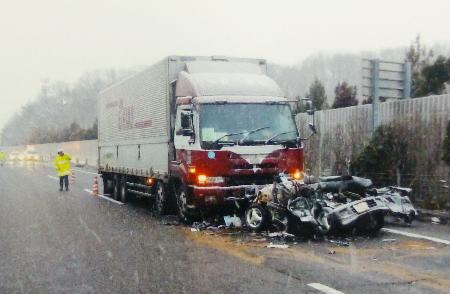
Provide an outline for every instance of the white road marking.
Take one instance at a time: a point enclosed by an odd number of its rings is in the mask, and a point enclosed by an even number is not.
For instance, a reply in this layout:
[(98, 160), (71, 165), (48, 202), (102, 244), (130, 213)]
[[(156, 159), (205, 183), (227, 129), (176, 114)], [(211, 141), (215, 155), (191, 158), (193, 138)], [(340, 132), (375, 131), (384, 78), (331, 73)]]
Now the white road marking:
[(319, 283), (309, 283), (311, 284), (306, 284), (309, 286), (324, 293), (329, 294), (344, 294), (344, 292), (342, 292), (327, 286)]
[(71, 169), (74, 171), (80, 172), (82, 173), (95, 175), (99, 176), (100, 174), (94, 172), (90, 172), (82, 170), (76, 169)]
[(47, 175), (48, 177), (54, 180), (59, 180), (59, 178), (58, 177), (50, 176), (52, 175)]
[(418, 234), (411, 233), (394, 229), (382, 228), (381, 230), (385, 232), (401, 235), (413, 238), (415, 238), (427, 240), (438, 243), (441, 243), (446, 245), (450, 245), (450, 240), (441, 239)]
[[(110, 198), (102, 194), (98, 194), (98, 197), (100, 197), (116, 204), (123, 205), (124, 203)], [(84, 191), (89, 192), (87, 193), (92, 194), (92, 190), (88, 189), (84, 189)]]

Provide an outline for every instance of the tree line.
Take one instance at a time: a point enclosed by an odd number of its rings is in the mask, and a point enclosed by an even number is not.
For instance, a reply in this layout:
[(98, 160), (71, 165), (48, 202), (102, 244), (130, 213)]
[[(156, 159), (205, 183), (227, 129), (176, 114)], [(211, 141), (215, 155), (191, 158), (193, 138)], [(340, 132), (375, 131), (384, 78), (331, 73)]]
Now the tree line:
[(62, 81), (51, 82), (47, 80), (43, 80), (39, 92), (34, 100), (22, 107), (6, 124), (2, 130), (0, 141), (0, 145), (18, 145), (48, 143), (67, 141), (97, 139), (97, 94), (103, 89), (123, 78), (139, 70), (137, 69), (117, 70), (108, 70), (88, 72), (84, 74), (72, 85)]

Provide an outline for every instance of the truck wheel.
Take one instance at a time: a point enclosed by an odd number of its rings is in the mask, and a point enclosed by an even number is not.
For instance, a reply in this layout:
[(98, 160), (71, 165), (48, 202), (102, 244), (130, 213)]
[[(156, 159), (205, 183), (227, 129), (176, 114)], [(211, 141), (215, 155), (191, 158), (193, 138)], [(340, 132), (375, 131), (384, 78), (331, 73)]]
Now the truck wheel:
[(192, 223), (193, 219), (192, 215), (190, 214), (187, 206), (188, 204), (188, 192), (186, 186), (182, 183), (180, 186), (176, 188), (176, 199), (178, 218), (179, 216), (180, 221), (184, 222), (188, 224)]
[(158, 216), (163, 215), (166, 213), (167, 205), (167, 196), (166, 191), (164, 185), (161, 181), (158, 181), (155, 186), (155, 188), (154, 193), (155, 197), (153, 205), (153, 212)]
[(102, 175), (103, 185), (103, 194), (107, 194), (111, 195), (112, 191), (113, 191), (112, 187), (112, 183), (111, 179), (107, 176), (106, 175)]
[(127, 180), (126, 177), (122, 177), (122, 178), (120, 182), (120, 201), (124, 203), (128, 202), (127, 201), (128, 193), (126, 183)]
[(113, 180), (113, 185), (112, 198), (115, 200), (119, 200), (120, 186), (120, 177), (118, 175), (114, 175)]
[(245, 221), (247, 226), (252, 230), (258, 232), (264, 230), (270, 223), (270, 214), (267, 210), (266, 208), (259, 204), (253, 204), (246, 210), (245, 215)]

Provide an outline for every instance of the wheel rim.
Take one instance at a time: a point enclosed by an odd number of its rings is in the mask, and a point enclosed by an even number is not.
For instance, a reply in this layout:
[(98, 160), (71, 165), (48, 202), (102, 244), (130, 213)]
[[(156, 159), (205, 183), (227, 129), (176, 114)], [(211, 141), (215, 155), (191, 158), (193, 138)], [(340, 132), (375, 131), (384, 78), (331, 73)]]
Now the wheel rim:
[(249, 209), (246, 214), (246, 220), (248, 225), (252, 228), (256, 228), (260, 226), (262, 222), (263, 218), (263, 215), (261, 210), (255, 207), (253, 207)]
[(155, 201), (156, 209), (158, 213), (161, 213), (163, 208), (164, 194), (163, 188), (161, 184), (159, 182), (157, 185), (156, 197)]
[(177, 202), (178, 206), (179, 214), (182, 218), (186, 218), (187, 204), (186, 192), (183, 190), (181, 191), (180, 191), (177, 198)]

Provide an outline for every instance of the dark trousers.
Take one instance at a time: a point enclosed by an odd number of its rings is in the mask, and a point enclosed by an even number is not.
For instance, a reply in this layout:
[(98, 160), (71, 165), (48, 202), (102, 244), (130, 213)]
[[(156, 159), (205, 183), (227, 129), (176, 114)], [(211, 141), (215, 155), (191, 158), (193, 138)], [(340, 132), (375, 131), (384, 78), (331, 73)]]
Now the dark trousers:
[(60, 183), (60, 189), (63, 190), (63, 182), (66, 188), (67, 191), (69, 188), (69, 182), (68, 175), (65, 176), (63, 176), (59, 177)]

